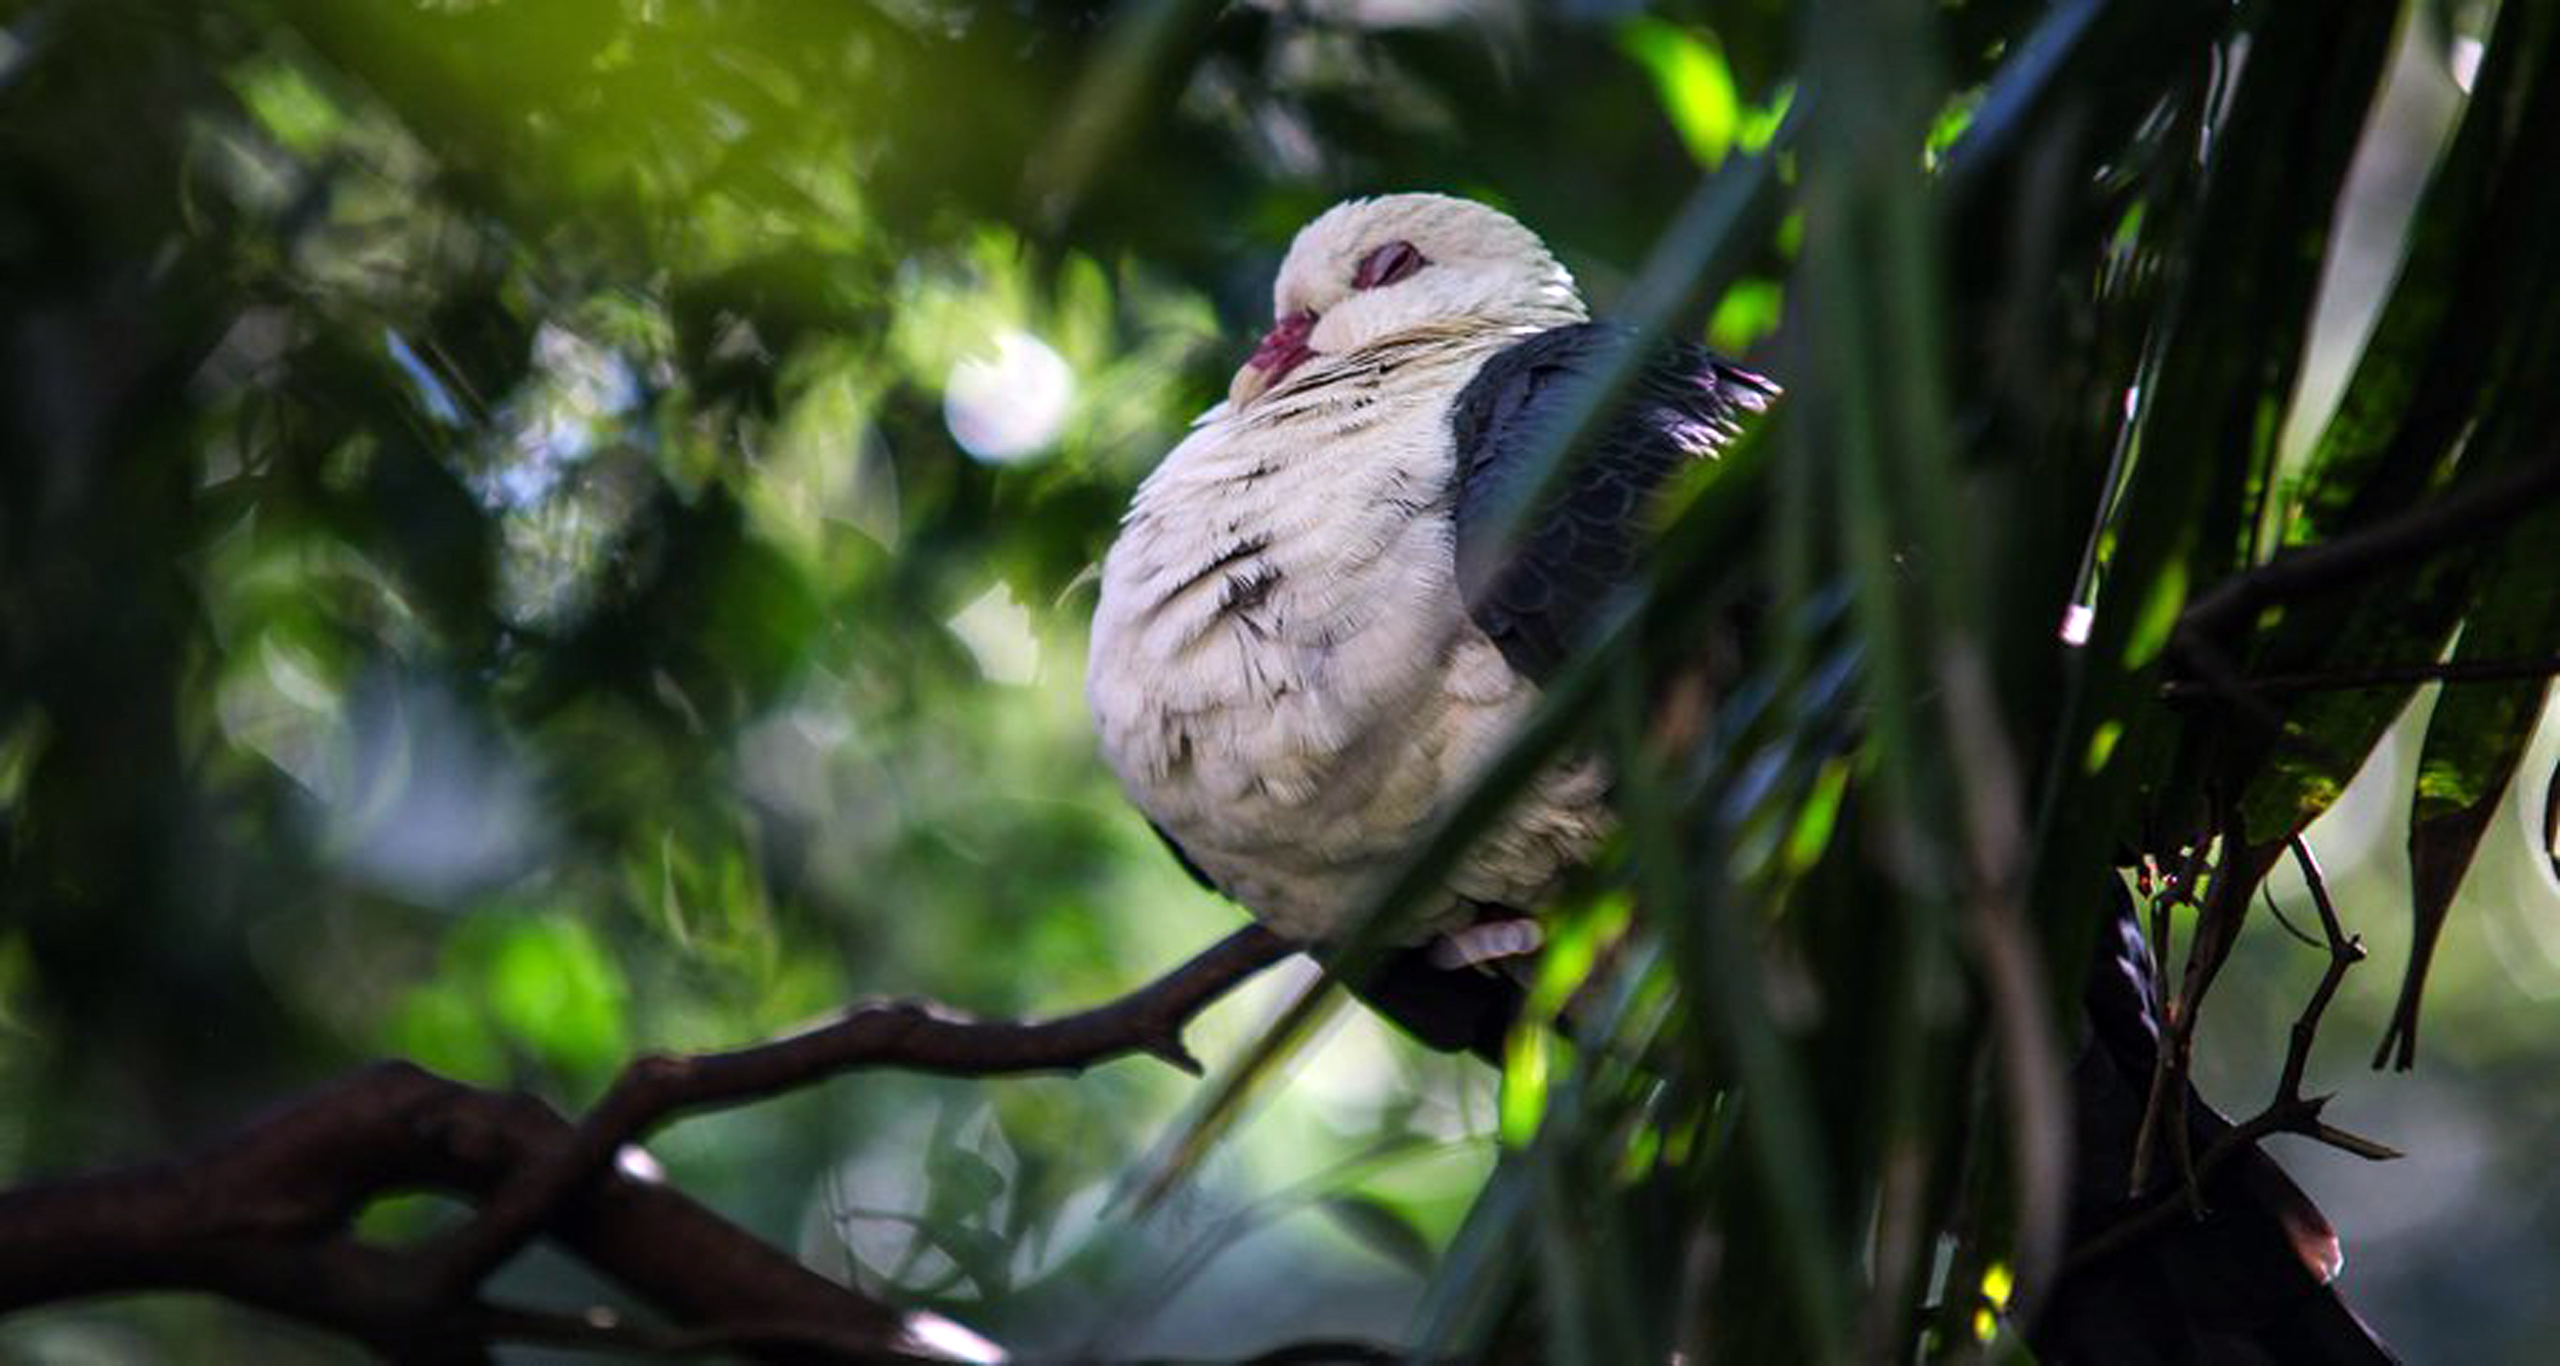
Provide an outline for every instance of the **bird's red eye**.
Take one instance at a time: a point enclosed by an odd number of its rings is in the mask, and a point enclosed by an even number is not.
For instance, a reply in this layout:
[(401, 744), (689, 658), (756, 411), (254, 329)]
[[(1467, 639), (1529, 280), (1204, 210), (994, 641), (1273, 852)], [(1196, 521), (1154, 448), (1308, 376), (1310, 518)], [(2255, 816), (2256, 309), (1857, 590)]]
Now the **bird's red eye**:
[(1367, 290), (1393, 284), (1406, 278), (1431, 262), (1408, 241), (1396, 240), (1372, 250), (1360, 262), (1353, 279), (1354, 290)]

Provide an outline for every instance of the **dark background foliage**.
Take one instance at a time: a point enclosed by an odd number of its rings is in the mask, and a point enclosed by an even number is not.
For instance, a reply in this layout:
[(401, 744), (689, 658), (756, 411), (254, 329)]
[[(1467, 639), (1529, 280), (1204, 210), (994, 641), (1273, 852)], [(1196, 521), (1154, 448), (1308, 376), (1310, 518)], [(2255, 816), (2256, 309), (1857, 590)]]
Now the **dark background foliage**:
[[(2350, 979), (2314, 1068), (2337, 1122), (2409, 1151), (2390, 1166), (2279, 1145), (2349, 1238), (2352, 1295), (2414, 1360), (2527, 1361), (2551, 1338), (2560, 916), (2545, 809), (2555, 755), (2538, 684), (2270, 692), (2250, 706), (2198, 683), (2434, 661), (2548, 656), (2557, 636), (2549, 511), (2324, 597), (2171, 641), (2175, 614), (2245, 567), (2554, 456), (2555, 315), (2554, 26), (2531, 5), (1433, 5), (141, 2), (10, 6), (0, 70), (0, 1171), (15, 1180), (166, 1152), (376, 1055), (583, 1103), (631, 1052), (749, 1040), (868, 992), (917, 993), (991, 1012), (1057, 1009), (1121, 993), (1234, 922), (1165, 859), (1092, 758), (1079, 696), (1087, 575), (1133, 482), (1212, 397), (1266, 318), (1268, 277), (1294, 226), (1343, 194), (1424, 187), (1486, 198), (1541, 230), (1599, 302), (1746, 354), (1790, 385), (1788, 417), (1671, 514), (1665, 574), (1580, 684), (1581, 741), (1611, 728), (1638, 810), (1614, 867), (1559, 923), (1568, 949), (1639, 925), (1613, 1028), (1675, 1062), (1667, 1095), (1527, 1038), (1505, 1082), (1345, 1017), (1147, 1220), (1114, 1201), (1196, 1087), (1159, 1068), (990, 1085), (875, 1076), (674, 1129), (652, 1146), (679, 1183), (812, 1261), (1029, 1349), (1237, 1353), (1304, 1328), (1466, 1342), (1530, 1266), (1564, 1359), (1633, 1360), (1711, 1329), (1738, 1358), (1898, 1333), (1845, 1257), (1902, 1162), (1934, 1174), (1923, 1226), (1962, 1232), (1938, 1346), (1970, 1329), (1971, 1284), (2015, 1259), (2013, 1163), (2047, 1139), (2004, 1108), (1979, 919), (2053, 962), (2076, 959), (2094, 885), (2127, 852), (2260, 848), (2304, 822), (2374, 960)], [(1647, 758), (1617, 679), (1677, 673), (1675, 608), (1773, 584), (1779, 628), (1746, 707), (1678, 753)], [(48, 1310), (0, 1325), (0, 1352), (30, 1360), (331, 1358), (341, 1347), (199, 1299)], [(2254, 1109), (2321, 960), (2258, 917), (2211, 1004), (2199, 1070), (2229, 1109)], [(2409, 848), (2455, 911), (2435, 964), (2418, 1071), (2369, 1075), (2411, 939)], [(1291, 984), (1264, 984), (1198, 1026), (1212, 1062), (1244, 1052)], [(527, 1296), (603, 1294), (541, 1256), (507, 1273)], [(452, 1220), (432, 1201), (369, 1211), (384, 1238)], [(2053, 644), (2066, 601), (2099, 605), (2086, 652)]]

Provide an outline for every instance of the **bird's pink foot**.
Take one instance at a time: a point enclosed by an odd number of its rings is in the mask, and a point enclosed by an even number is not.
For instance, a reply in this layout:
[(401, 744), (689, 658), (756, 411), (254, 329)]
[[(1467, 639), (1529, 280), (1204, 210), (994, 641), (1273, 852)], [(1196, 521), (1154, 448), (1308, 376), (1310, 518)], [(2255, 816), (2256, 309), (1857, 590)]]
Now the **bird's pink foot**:
[(1487, 921), (1445, 934), (1431, 945), (1430, 958), (1434, 966), (1453, 970), (1532, 955), (1543, 945), (1543, 932), (1538, 922), (1528, 917)]

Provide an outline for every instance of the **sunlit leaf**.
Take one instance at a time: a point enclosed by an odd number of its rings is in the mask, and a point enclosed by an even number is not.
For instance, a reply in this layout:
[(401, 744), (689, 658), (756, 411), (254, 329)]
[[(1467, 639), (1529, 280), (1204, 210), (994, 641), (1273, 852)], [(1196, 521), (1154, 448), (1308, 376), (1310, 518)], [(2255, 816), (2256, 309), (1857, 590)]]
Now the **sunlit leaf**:
[[(2398, 1004), (2374, 1060), (2405, 1070), (2415, 1063), (2422, 993), (2444, 924), (2481, 840), (2534, 734), (2550, 682), (2546, 678), (2448, 685), (2435, 704), (2419, 759), (2409, 833), (2413, 937)], [(2560, 578), (2552, 575), (2547, 548), (2560, 533), (2560, 516), (2529, 522), (2488, 582), (2452, 656), (2452, 663), (2510, 663), (2548, 651), (2560, 638)]]
[(1549, 1071), (1557, 1044), (1552, 1035), (1536, 1028), (1515, 1029), (1506, 1040), (1500, 1095), (1500, 1132), (1506, 1147), (1525, 1148), (1534, 1138), (1546, 1111), (1549, 1089)]
[(400, 1055), (410, 1057), (432, 1070), (464, 1080), (488, 1083), (507, 1078), (506, 1050), (481, 1003), (457, 984), (440, 982), (413, 988), (402, 997), (385, 1024), (385, 1046)]
[(1319, 1202), (1319, 1208), (1355, 1240), (1378, 1255), (1419, 1276), (1429, 1275), (1436, 1260), (1428, 1239), (1402, 1211), (1381, 1199), (1353, 1191), (1327, 1194)]
[(627, 991), (619, 968), (583, 921), (565, 915), (527, 915), (510, 920), (494, 937), (481, 970), (486, 973), (489, 1011), (509, 1037), (568, 1073), (591, 1076), (610, 1070), (629, 1047), (624, 1014)]
[(1754, 279), (1741, 281), (1728, 288), (1718, 302), (1708, 326), (1708, 339), (1718, 350), (1735, 355), (1743, 354), (1778, 326), (1783, 310), (1784, 288), (1773, 281)]
[(1731, 72), (1713, 35), (1649, 17), (1626, 20), (1619, 28), (1620, 43), (1651, 75), (1664, 110), (1698, 164), (1712, 168), (1721, 163), (1734, 146), (1742, 115)]
[(978, 1218), (1006, 1194), (1009, 1183), (1004, 1173), (984, 1158), (957, 1143), (945, 1142), (936, 1144), (928, 1158), (927, 1175), (933, 1186), (933, 1201), (937, 1211), (949, 1217)]
[[(2560, 147), (2560, 83), (2526, 38), (2560, 42), (2560, 26), (2535, 7), (2512, 7), (2503, 14), (2507, 54), (2483, 76), (2496, 82), (2470, 110), (2412, 225), (2413, 247), (2352, 385), (2313, 462), (2314, 481), (2300, 497), (2292, 533), (2349, 531), (2399, 514), (2431, 489), (2450, 491), (2548, 456), (2539, 400), (2497, 403), (2476, 426), (2473, 402), (2543, 370), (2560, 351), (2560, 337), (2539, 311), (2498, 309), (2495, 298), (2560, 285), (2560, 268), (2538, 244), (2560, 229), (2560, 189), (2541, 171)], [(2251, 666), (2270, 673), (2339, 672), (2436, 659), (2478, 594), (2478, 544), (2442, 546), (2433, 557), (2345, 592), (2296, 604), (2259, 645)], [(2253, 840), (2281, 838), (2326, 809), (2405, 703), (2411, 689), (2407, 684), (2316, 693), (2287, 715), (2283, 739), (2244, 797), (2243, 816)]]
[(2518, 239), (2487, 239), (2482, 226), (2489, 215), (2519, 213), (2516, 177), (2535, 175), (2541, 154), (2532, 146), (2516, 147), (2520, 120), (2538, 116), (2523, 106), (2535, 88), (2539, 57), (2560, 41), (2560, 24), (2545, 6), (2500, 6), (2498, 34), (2451, 146), (2428, 180), (2411, 222), (2409, 245), (2383, 311), (2301, 481), (2288, 524), (2289, 540), (2335, 533), (2358, 503), (2392, 505), (2413, 496), (2457, 434), (2464, 406), (2447, 401), (2482, 376), (2496, 343), (2481, 321), (2477, 289), (2495, 279), (2501, 288), (2528, 288), (2517, 275), (2527, 262), (2482, 259), (2491, 241), (2521, 247)]

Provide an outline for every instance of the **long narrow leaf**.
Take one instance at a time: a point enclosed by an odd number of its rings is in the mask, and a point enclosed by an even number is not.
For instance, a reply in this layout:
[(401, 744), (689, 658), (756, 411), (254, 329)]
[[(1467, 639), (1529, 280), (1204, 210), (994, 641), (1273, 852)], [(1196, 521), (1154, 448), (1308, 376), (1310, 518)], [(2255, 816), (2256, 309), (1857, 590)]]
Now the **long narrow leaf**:
[[(2394, 1014), (2373, 1062), (2406, 1070), (2415, 1063), (2422, 994), (2436, 945), (2474, 854), (2531, 740), (2549, 684), (2548, 678), (2447, 687), (2430, 719), (2414, 791), (2409, 839), (2413, 926), (2412, 946)], [(2510, 660), (2560, 642), (2560, 580), (2552, 572), (2550, 548), (2560, 536), (2560, 515), (2546, 515), (2522, 527), (2484, 587), (2482, 607), (2473, 614), (2453, 655), (2454, 662)]]
[[(2560, 330), (2548, 309), (2500, 307), (2504, 297), (2537, 298), (2560, 289), (2560, 266), (2547, 247), (2560, 233), (2560, 184), (2548, 172), (2560, 154), (2560, 74), (2546, 61), (2499, 66), (2525, 88), (2488, 91), (2472, 113), (2486, 140), (2510, 117), (2518, 123), (2476, 239), (2440, 265), (2457, 269), (2457, 279), (2422, 276), (2414, 259), (2392, 306), (2404, 327), (2415, 330), (2433, 306), (2417, 299), (2428, 291), (2450, 291), (2460, 327), (2447, 327), (2414, 381), (2392, 378), (2391, 356), (2410, 341), (2393, 331), (2377, 336), (2376, 388), (2414, 384), (2386, 448), (2368, 452), (2380, 414), (2349, 403), (2325, 444), (2331, 485), (2364, 480), (2338, 514), (2306, 517), (2344, 530), (2399, 513), (2430, 483), (2458, 490), (2552, 458), (2549, 426), (2534, 416), (2553, 408), (2544, 378), (2560, 352)], [(2259, 652), (2255, 668), (2272, 673), (2348, 672), (2433, 660), (2479, 596), (2479, 572), (2488, 547), (2462, 542), (2395, 574), (2292, 609)], [(2249, 782), (2241, 813), (2253, 841), (2282, 840), (2326, 810), (2408, 701), (2411, 685), (2316, 693), (2288, 715), (2284, 736)], [(2498, 396), (2484, 423), (2473, 422), (2481, 398)], [(2427, 211), (2458, 215), (2462, 204), (2440, 205), (2431, 195)], [(2435, 229), (2421, 216), (2422, 240)]]

